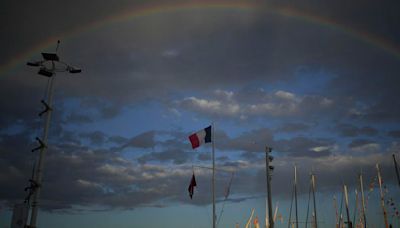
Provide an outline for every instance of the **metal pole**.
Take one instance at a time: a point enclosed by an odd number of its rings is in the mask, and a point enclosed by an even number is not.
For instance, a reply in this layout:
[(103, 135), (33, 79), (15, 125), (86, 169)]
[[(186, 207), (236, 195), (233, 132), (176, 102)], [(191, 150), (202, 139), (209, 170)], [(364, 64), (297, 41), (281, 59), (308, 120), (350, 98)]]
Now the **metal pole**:
[(359, 176), (360, 186), (362, 201), (362, 210), (363, 218), (364, 228), (368, 227), (367, 226), (366, 223), (365, 204), (364, 192), (363, 187), (363, 181), (362, 174), (361, 172)]
[(392, 154), (395, 168), (396, 173), (399, 186), (400, 186), (400, 177), (397, 163), (395, 155), (396, 154)]
[(214, 131), (215, 133), (214, 127), (214, 123), (212, 123), (212, 168), (213, 166), (212, 175), (212, 196), (213, 210), (212, 214), (213, 218), (213, 228), (216, 228), (216, 219), (215, 196), (215, 140)]
[(314, 214), (315, 218), (314, 220), (315, 224), (315, 228), (317, 228), (317, 212), (316, 207), (315, 192), (315, 178), (314, 174), (311, 174), (312, 186), (313, 199), (314, 207)]
[[(34, 192), (33, 196), (32, 207), (30, 226), (30, 228), (36, 228), (37, 217), (39, 205), (39, 201), (42, 184), (42, 180), (44, 164), (44, 157), (46, 153), (47, 147), (47, 142), (50, 123), (52, 110), (50, 108), (46, 114), (46, 119), (44, 131), (43, 136), (43, 141), (45, 146), (40, 149), (39, 159), (37, 167), (35, 171), (35, 180), (37, 187)], [(52, 61), (52, 68), (53, 76), (49, 78), (49, 82), (47, 90), (47, 103), (51, 108), (53, 96), (53, 90), (54, 82), (56, 75), (54, 71), (55, 67)]]
[(294, 184), (295, 200), (295, 207), (296, 223), (296, 228), (298, 228), (298, 212), (297, 197), (297, 169), (295, 165), (294, 168)]
[(266, 173), (267, 185), (268, 203), (268, 214), (269, 224), (271, 228), (274, 228), (274, 223), (272, 213), (272, 204), (271, 187), (271, 180), (269, 170), (269, 153), (270, 153), (272, 149), (268, 147), (266, 147)]
[(389, 227), (387, 217), (387, 213), (385, 207), (384, 199), (384, 195), (382, 189), (382, 180), (381, 178), (379, 164), (376, 164), (376, 167), (378, 175), (378, 179), (380, 190), (381, 206), (382, 206), (383, 214), (384, 218), (385, 226), (387, 228)]

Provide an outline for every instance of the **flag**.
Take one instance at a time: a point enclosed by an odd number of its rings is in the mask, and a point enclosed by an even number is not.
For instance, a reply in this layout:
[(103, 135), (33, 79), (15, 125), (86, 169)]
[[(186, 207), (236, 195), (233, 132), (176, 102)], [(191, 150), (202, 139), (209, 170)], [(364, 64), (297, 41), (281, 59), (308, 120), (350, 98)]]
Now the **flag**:
[(189, 136), (189, 139), (191, 143), (193, 149), (194, 149), (198, 147), (202, 144), (211, 142), (211, 126), (209, 126)]
[(192, 200), (192, 197), (194, 193), (194, 187), (197, 186), (195, 178), (194, 173), (193, 173), (190, 184), (188, 188), (189, 195)]

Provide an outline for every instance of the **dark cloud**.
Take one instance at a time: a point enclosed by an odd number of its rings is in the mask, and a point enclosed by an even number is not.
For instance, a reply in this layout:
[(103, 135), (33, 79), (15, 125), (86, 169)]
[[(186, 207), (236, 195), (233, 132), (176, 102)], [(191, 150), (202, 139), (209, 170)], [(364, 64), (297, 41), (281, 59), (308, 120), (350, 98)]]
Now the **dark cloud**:
[(90, 116), (86, 115), (84, 115), (76, 113), (72, 113), (66, 117), (65, 120), (66, 123), (79, 124), (92, 123), (93, 121), (93, 120)]
[(375, 129), (371, 127), (359, 127), (349, 124), (338, 124), (336, 127), (339, 132), (341, 136), (349, 137), (353, 137), (363, 135), (370, 136), (374, 136), (378, 134), (378, 131)]
[(273, 134), (269, 129), (265, 128), (260, 128), (252, 131), (244, 132), (238, 136), (233, 138), (229, 138), (224, 132), (218, 131), (216, 132), (217, 136), (215, 137), (219, 139), (217, 144), (217, 148), (223, 150), (231, 150), (251, 152), (259, 152), (264, 150), (265, 145), (272, 145), (274, 141)]
[(329, 139), (316, 139), (308, 138), (300, 136), (301, 137), (296, 137), (289, 139), (278, 140), (273, 144), (277, 145), (273, 148), (279, 152), (283, 152), (289, 155), (289, 156), (293, 156), (297, 157), (298, 156), (303, 157), (301, 156), (316, 157), (327, 156), (331, 155), (333, 151), (336, 147), (334, 141)]
[(354, 152), (357, 154), (362, 154), (377, 153), (380, 151), (381, 147), (380, 143), (376, 142), (372, 140), (364, 139), (356, 139), (349, 143), (348, 147)]
[(194, 155), (193, 153), (189, 153), (181, 150), (165, 150), (167, 151), (149, 153), (142, 156), (141, 156), (137, 159), (140, 164), (144, 164), (150, 161), (157, 161), (162, 162), (171, 161), (175, 164), (182, 164), (188, 162), (190, 158)]
[(114, 135), (116, 136), (113, 136), (109, 137), (108, 141), (112, 143), (119, 144), (117, 145), (125, 144), (128, 140), (127, 138), (120, 136)]
[(391, 131), (386, 134), (389, 135), (391, 137), (396, 138), (400, 138), (400, 131)]
[(81, 133), (80, 136), (89, 139), (90, 143), (93, 145), (102, 145), (106, 142), (107, 138), (107, 137), (104, 133), (99, 131), (94, 131), (96, 132), (86, 133)]
[(363, 139), (356, 139), (352, 141), (348, 146), (351, 148), (362, 146), (368, 144), (375, 143), (374, 141)]
[(311, 128), (310, 127), (310, 126), (306, 124), (302, 123), (284, 123), (284, 124), (277, 128), (276, 131), (279, 132), (291, 133), (292, 132), (304, 132)]
[(123, 147), (127, 147), (146, 148), (154, 148), (155, 144), (155, 136), (156, 132), (154, 131), (149, 131), (140, 134), (128, 140), (129, 141), (125, 143)]

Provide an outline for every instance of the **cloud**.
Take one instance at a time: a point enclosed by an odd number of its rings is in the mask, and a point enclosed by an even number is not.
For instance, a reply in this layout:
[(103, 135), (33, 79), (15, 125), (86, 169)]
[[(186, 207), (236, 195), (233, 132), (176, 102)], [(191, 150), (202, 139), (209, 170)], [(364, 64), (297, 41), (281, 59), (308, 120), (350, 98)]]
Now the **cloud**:
[(279, 132), (290, 133), (295, 132), (305, 132), (311, 128), (311, 126), (303, 123), (285, 123), (283, 124), (274, 131)]
[(334, 101), (323, 96), (313, 95), (298, 96), (290, 92), (279, 90), (273, 93), (268, 93), (263, 90), (258, 90), (256, 97), (252, 92), (248, 94), (247, 91), (243, 91), (235, 92), (218, 89), (214, 91), (214, 97), (209, 99), (205, 98), (189, 97), (176, 101), (175, 103), (177, 107), (197, 113), (215, 117), (227, 117), (239, 119), (243, 119), (249, 117), (271, 116), (276, 117), (282, 117), (300, 115), (304, 116), (330, 110), (333, 106)]
[(400, 138), (400, 131), (390, 131), (386, 134), (389, 136), (395, 138)]
[(370, 136), (374, 136), (378, 134), (378, 131), (374, 128), (366, 126), (364, 127), (359, 127), (349, 124), (338, 124), (336, 127), (340, 135), (346, 137), (353, 137), (363, 135)]
[(141, 156), (137, 159), (140, 164), (145, 164), (150, 161), (157, 161), (161, 162), (172, 161), (174, 165), (175, 164), (180, 165), (178, 164), (183, 164), (189, 161), (189, 160), (193, 155), (193, 153), (183, 152), (185, 151), (179, 150), (165, 150), (167, 151), (149, 153)]
[(81, 133), (80, 136), (89, 139), (90, 143), (93, 145), (103, 145), (106, 141), (107, 136), (102, 132), (98, 131), (94, 131), (96, 132), (86, 133)]
[(356, 139), (352, 141), (348, 146), (353, 152), (362, 153), (374, 153), (379, 152), (381, 148), (380, 144), (370, 140), (360, 139)]
[(123, 147), (125, 148), (129, 147), (144, 148), (154, 148), (155, 144), (155, 136), (156, 132), (154, 131), (146, 131), (148, 132), (144, 132), (130, 139), (125, 143)]
[(308, 157), (323, 157), (331, 155), (337, 147), (334, 141), (329, 139), (314, 139), (308, 138), (301, 136), (296, 137), (289, 139), (285, 139), (279, 140), (275, 143), (275, 147), (277, 151), (286, 153), (290, 156), (301, 157), (305, 156)]
[(234, 116), (238, 114), (240, 110), (240, 108), (238, 104), (230, 103), (232, 104), (227, 104), (217, 100), (211, 100), (201, 99), (194, 97), (188, 97), (178, 102), (178, 105), (183, 108), (208, 114), (212, 115), (223, 116)]
[[(176, 143), (166, 144), (166, 149), (159, 152), (150, 152), (144, 153), (135, 159), (127, 159), (124, 154), (111, 148), (92, 149), (80, 143), (73, 143), (66, 147), (56, 142), (51, 145), (51, 153), (47, 154), (42, 196), (43, 202), (42, 206), (44, 210), (71, 212), (83, 207), (90, 208), (94, 206), (107, 209), (130, 209), (139, 207), (155, 205), (161, 200), (167, 204), (179, 203), (201, 205), (206, 205), (210, 204), (209, 180), (210, 176), (209, 170), (196, 168), (195, 173), (199, 185), (194, 200), (189, 201), (186, 190), (192, 171), (192, 166), (189, 161), (195, 156), (201, 161), (209, 161), (209, 154), (197, 154), (179, 149), (183, 144)], [(248, 143), (249, 139), (268, 140), (276, 144), (274, 149), (275, 157), (273, 163), (275, 167), (273, 179), (274, 192), (280, 197), (290, 197), (287, 189), (291, 188), (292, 166), (295, 162), (299, 168), (299, 194), (307, 193), (308, 173), (312, 166), (317, 176), (318, 192), (332, 191), (339, 187), (343, 181), (351, 185), (353, 181), (351, 175), (338, 175), (337, 169), (344, 173), (357, 173), (357, 169), (361, 167), (367, 180), (374, 175), (373, 170), (375, 162), (381, 162), (384, 177), (390, 184), (391, 157), (381, 154), (371, 153), (356, 157), (345, 155), (332, 155), (335, 145), (327, 139), (310, 139), (299, 137), (288, 140), (274, 140), (271, 130), (265, 129), (256, 129), (231, 138), (222, 132), (216, 132), (226, 138), (218, 144), (218, 151), (230, 151), (217, 160), (219, 168), (235, 171), (231, 192), (231, 200), (264, 194), (265, 164), (263, 159), (254, 159), (254, 156), (264, 156), (264, 153), (254, 153), (260, 150), (260, 144)], [(24, 151), (19, 139), (24, 138), (29, 141), (28, 135), (1, 135), (0, 148), (2, 156), (0, 160), (0, 183), (3, 187), (0, 191), (0, 199), (11, 204), (24, 197), (23, 189), (30, 174), (32, 157), (25, 157), (32, 154), (28, 151), (20, 153), (14, 151)], [(217, 173), (217, 199), (222, 199), (230, 176), (223, 173)], [(350, 146), (354, 149), (372, 143), (368, 141), (356, 141)], [(241, 159), (231, 157), (232, 150), (241, 151)], [(178, 136), (185, 133), (177, 132), (169, 134)], [(166, 142), (155, 141), (158, 145)], [(393, 148), (397, 148), (397, 144), (393, 144)], [(281, 152), (288, 153), (284, 156)]]

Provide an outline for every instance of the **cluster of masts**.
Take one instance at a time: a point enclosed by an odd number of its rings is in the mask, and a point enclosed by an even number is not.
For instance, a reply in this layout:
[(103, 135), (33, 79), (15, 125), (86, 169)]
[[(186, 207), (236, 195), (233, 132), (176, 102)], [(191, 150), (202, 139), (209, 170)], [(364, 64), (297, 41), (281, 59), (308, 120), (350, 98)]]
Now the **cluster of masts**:
[[(353, 219), (350, 215), (349, 202), (348, 186), (343, 183), (342, 190), (342, 196), (340, 208), (339, 210), (336, 196), (333, 197), (333, 204), (335, 215), (335, 228), (366, 228), (368, 223), (366, 213), (367, 209), (366, 200), (364, 193), (363, 175), (359, 172), (358, 177), (358, 185), (355, 191), (355, 203), (353, 215)], [(298, 228), (300, 223), (302, 227), (318, 228), (318, 224), (324, 222), (319, 222), (317, 215), (317, 211), (315, 194), (316, 190), (316, 177), (314, 173), (310, 173), (310, 188), (308, 198), (308, 202), (305, 221), (299, 221), (297, 198), (297, 167), (294, 165), (294, 172), (292, 196), (287, 223), (287, 228)], [(393, 198), (387, 197), (385, 202), (385, 193), (389, 191), (386, 186), (383, 185), (383, 181), (381, 176), (380, 165), (376, 163), (376, 170), (377, 174), (369, 186), (369, 191), (373, 191), (375, 182), (379, 185), (379, 201), (383, 217), (384, 225), (378, 227), (392, 228), (393, 224), (389, 223), (388, 217), (387, 206), (391, 207), (392, 211), (392, 218), (400, 219), (399, 208), (396, 207)], [(273, 228), (274, 224), (277, 219), (278, 204), (277, 202), (273, 217), (271, 217), (272, 212), (272, 208), (266, 206), (265, 225), (266, 228)], [(252, 209), (250, 217), (245, 224), (245, 228), (259, 228), (258, 216), (253, 219), (254, 209)], [(395, 155), (393, 153), (393, 160), (395, 171), (399, 186), (400, 188), (400, 178)], [(310, 217), (310, 208), (311, 196), (313, 209)], [(279, 214), (278, 218), (283, 224), (283, 218), (281, 214)], [(345, 215), (343, 215), (343, 200), (344, 202)], [(235, 223), (235, 228), (239, 228), (239, 223)], [(293, 202), (294, 204), (294, 216), (293, 213)], [(309, 220), (311, 216), (311, 222)]]

